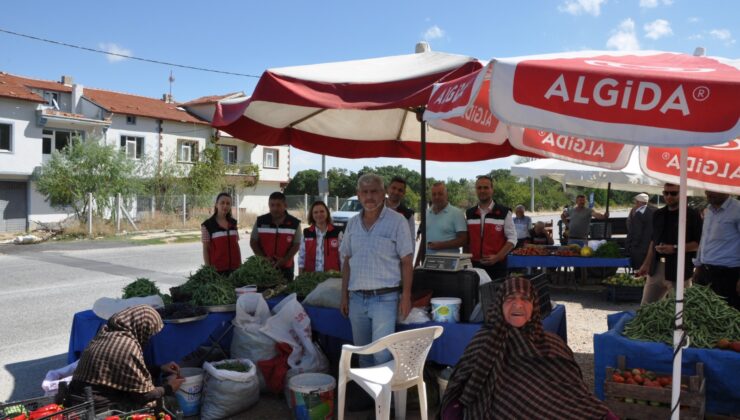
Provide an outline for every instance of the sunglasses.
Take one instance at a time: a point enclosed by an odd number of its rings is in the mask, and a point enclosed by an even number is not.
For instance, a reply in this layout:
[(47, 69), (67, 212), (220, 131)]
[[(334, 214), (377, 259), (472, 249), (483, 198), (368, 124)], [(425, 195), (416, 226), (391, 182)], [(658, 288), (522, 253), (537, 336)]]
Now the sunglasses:
[(679, 191), (663, 191), (663, 195), (677, 196), (679, 193)]

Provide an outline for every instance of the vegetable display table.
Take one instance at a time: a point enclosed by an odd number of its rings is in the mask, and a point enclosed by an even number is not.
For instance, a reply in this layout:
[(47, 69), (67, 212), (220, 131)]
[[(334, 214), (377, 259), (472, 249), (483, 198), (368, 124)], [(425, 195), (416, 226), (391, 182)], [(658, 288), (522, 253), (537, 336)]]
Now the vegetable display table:
[[(172, 324), (166, 323), (164, 329), (158, 334), (153, 337), (144, 352), (146, 362), (151, 364), (160, 365), (172, 361), (178, 361), (195, 350), (202, 344), (210, 344), (209, 340), (215, 339), (218, 333), (227, 328), (234, 316), (235, 312), (223, 312), (221, 313), (209, 313), (207, 318), (202, 320), (188, 323)], [(97, 332), (107, 321), (99, 317), (91, 310), (75, 313), (73, 320), (69, 343), (68, 358), (69, 363), (76, 361)], [(229, 349), (231, 335), (227, 335), (221, 343), (224, 348)]]
[(522, 256), (509, 254), (507, 257), (508, 268), (545, 267), (553, 268), (554, 267), (627, 267), (630, 265), (629, 258), (608, 258), (586, 257), (539, 256)]
[[(224, 313), (210, 313), (206, 319), (190, 323), (176, 324), (166, 324), (163, 330), (153, 338), (145, 350), (146, 362), (160, 365), (173, 360), (177, 362), (203, 344), (209, 344), (209, 340), (215, 339), (228, 325), (234, 317), (234, 311)], [(443, 364), (454, 365), (462, 355), (468, 343), (481, 327), (480, 323), (460, 323), (456, 324), (429, 322), (423, 324), (397, 325), (398, 331), (435, 325), (440, 325), (445, 328), (441, 337), (434, 341), (428, 359)], [(313, 331), (323, 338), (324, 344), (333, 348), (325, 348), (328, 354), (338, 350), (339, 345), (352, 342), (352, 334), (349, 320), (341, 316), (338, 309), (303, 305), (310, 318)], [(74, 315), (67, 358), (70, 363), (76, 361), (89, 342), (106, 321), (96, 316), (90, 309)], [(564, 305), (556, 305), (551, 312), (543, 321), (545, 330), (557, 334), (567, 343), (567, 329)], [(220, 343), (225, 349), (229, 348), (231, 335), (227, 334)], [(283, 296), (267, 300), (270, 307), (276, 305)]]
[[(594, 375), (596, 396), (604, 398), (604, 383), (606, 367), (617, 367), (617, 356), (626, 355), (627, 366), (644, 368), (655, 371), (672, 372), (672, 348), (663, 343), (648, 342), (629, 339), (621, 334), (627, 322), (635, 316), (631, 311), (608, 315), (608, 332), (594, 335)], [(694, 374), (696, 362), (703, 362), (706, 381), (706, 412), (720, 414), (740, 415), (740, 357), (740, 353), (727, 350), (693, 348), (689, 347), (683, 350), (682, 364), (683, 374)]]

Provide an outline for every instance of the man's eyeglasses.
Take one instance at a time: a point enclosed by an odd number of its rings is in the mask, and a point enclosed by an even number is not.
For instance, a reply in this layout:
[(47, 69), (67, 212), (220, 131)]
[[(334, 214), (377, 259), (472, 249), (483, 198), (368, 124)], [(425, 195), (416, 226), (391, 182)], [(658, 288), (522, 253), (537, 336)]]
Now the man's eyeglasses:
[(679, 193), (679, 191), (663, 191), (663, 195), (677, 196)]

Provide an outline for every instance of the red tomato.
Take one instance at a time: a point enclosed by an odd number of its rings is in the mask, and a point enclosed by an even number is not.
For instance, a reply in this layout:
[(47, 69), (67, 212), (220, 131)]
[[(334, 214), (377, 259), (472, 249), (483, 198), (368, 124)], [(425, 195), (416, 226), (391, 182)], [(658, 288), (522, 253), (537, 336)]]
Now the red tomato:
[(619, 383), (623, 383), (625, 382), (625, 378), (620, 375), (616, 374), (613, 374), (612, 378), (614, 382)]
[(634, 381), (638, 384), (642, 385), (644, 382), (644, 378), (640, 375), (637, 375), (633, 376)]
[(626, 379), (625, 383), (628, 384), (632, 385), (636, 385), (636, 384), (635, 380), (631, 377), (627, 379)]

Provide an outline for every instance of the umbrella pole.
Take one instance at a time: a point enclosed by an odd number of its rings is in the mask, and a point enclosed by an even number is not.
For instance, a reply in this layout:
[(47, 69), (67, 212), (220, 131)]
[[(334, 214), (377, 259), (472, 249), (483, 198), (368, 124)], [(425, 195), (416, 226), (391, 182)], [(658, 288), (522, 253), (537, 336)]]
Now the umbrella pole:
[(682, 350), (688, 339), (683, 329), (684, 283), (686, 248), (687, 191), (687, 162), (688, 150), (685, 146), (680, 149), (680, 179), (678, 235), (676, 291), (675, 312), (675, 325), (673, 339), (673, 368), (672, 397), (671, 401), (672, 413), (672, 420), (678, 420), (680, 415), (680, 400), (682, 364)]
[(419, 256), (418, 260), (423, 263), (425, 257), (426, 243), (426, 212), (427, 208), (426, 185), (426, 122), (421, 117), (424, 111), (424, 107), (421, 107), (417, 114), (419, 117), (421, 130), (420, 132), (421, 154), (421, 190), (420, 194), (421, 198), (420, 203), (420, 222), (421, 242), (419, 248)]
[(611, 182), (608, 182), (607, 192), (606, 203), (606, 208), (605, 213), (608, 213), (609, 211), (609, 206), (611, 191)]

